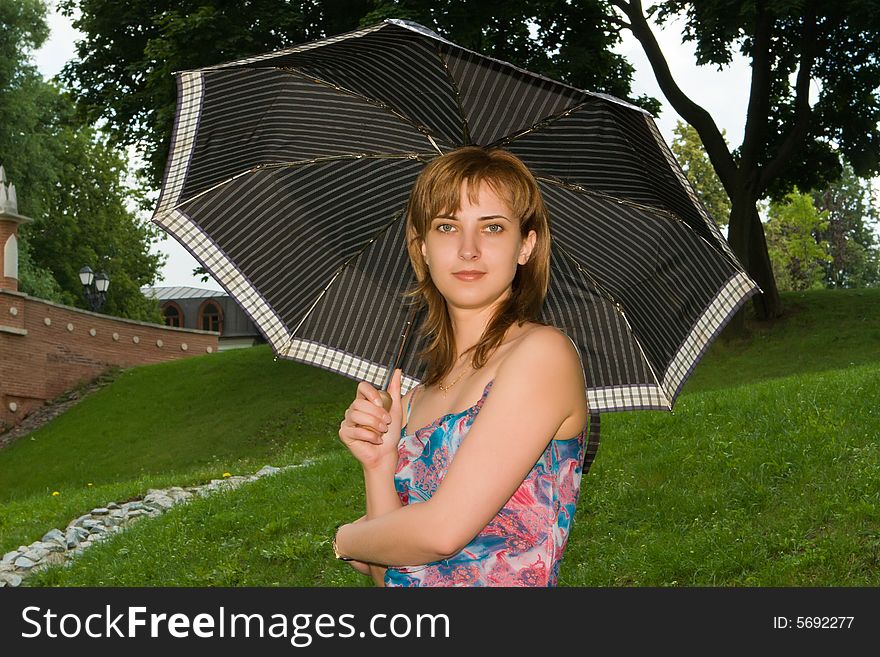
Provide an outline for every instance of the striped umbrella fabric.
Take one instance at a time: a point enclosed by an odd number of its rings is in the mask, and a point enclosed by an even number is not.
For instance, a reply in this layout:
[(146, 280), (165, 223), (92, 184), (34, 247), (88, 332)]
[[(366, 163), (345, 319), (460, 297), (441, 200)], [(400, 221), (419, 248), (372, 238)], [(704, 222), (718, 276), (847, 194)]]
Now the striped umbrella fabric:
[[(153, 220), (183, 244), (253, 319), (278, 356), (311, 364), (378, 385), (385, 379), (408, 312), (400, 297), (415, 282), (404, 244), (404, 214), (410, 189), (426, 162), (463, 144), (505, 148), (520, 157), (536, 175), (551, 216), (551, 284), (541, 319), (565, 331), (582, 355), (591, 412), (670, 408), (697, 361), (730, 318), (758, 288), (745, 273), (687, 181), (648, 113), (619, 99), (577, 89), (459, 47), (418, 24), (389, 20), (359, 31), (237, 61), (178, 74), (178, 108), (163, 188)], [(425, 372), (416, 355), (423, 345), (414, 338), (402, 358), (404, 391), (416, 384)]]

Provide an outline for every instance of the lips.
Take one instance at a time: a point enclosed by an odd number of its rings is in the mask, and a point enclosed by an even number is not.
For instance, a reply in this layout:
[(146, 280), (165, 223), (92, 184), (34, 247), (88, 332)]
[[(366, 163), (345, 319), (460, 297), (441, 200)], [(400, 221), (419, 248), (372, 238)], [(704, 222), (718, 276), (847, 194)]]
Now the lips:
[(467, 281), (474, 281), (478, 280), (484, 276), (486, 272), (474, 270), (462, 270), (464, 271), (454, 272), (453, 275), (460, 280)]

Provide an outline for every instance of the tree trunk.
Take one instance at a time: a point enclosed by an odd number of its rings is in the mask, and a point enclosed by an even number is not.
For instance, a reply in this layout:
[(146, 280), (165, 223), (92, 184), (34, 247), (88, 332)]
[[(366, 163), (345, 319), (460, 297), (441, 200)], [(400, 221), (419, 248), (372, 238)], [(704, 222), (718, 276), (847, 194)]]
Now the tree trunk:
[(749, 244), (749, 264), (748, 273), (760, 287), (763, 293), (753, 296), (753, 303), (757, 318), (763, 320), (775, 319), (781, 316), (783, 311), (783, 306), (773, 272), (765, 237), (765, 233), (756, 208), (753, 206)]
[[(731, 212), (728, 233), (728, 242), (744, 269), (762, 289), (763, 294), (757, 294), (752, 298), (757, 317), (762, 320), (781, 316), (782, 305), (769, 257), (764, 232), (756, 207), (757, 198), (746, 189), (738, 192), (731, 197)], [(727, 338), (743, 337), (746, 331), (745, 324), (745, 312), (742, 308), (732, 319), (724, 333)]]

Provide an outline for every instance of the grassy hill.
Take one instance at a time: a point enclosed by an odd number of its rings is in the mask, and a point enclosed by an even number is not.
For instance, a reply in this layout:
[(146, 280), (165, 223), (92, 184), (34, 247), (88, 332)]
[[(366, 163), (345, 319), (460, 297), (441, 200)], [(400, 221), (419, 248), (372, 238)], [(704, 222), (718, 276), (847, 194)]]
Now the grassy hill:
[[(599, 455), (583, 485), (576, 520), (561, 572), (561, 585), (878, 585), (880, 576), (880, 412), (875, 408), (880, 386), (880, 290), (817, 292), (785, 295), (787, 317), (767, 327), (753, 322), (750, 339), (715, 344), (688, 382), (673, 413), (641, 412), (605, 414)], [(70, 568), (54, 569), (27, 580), (30, 585), (369, 585), (368, 580), (328, 556), (330, 535), (336, 524), (359, 516), (363, 505), (359, 468), (335, 438), (339, 420), (354, 394), (355, 382), (318, 369), (274, 359), (266, 346), (127, 370), (116, 381), (38, 431), (0, 451), (0, 553), (32, 541), (97, 505), (139, 497), (149, 488), (198, 484), (223, 474), (250, 474), (265, 464), (312, 463), (214, 497), (195, 500), (87, 550)]]

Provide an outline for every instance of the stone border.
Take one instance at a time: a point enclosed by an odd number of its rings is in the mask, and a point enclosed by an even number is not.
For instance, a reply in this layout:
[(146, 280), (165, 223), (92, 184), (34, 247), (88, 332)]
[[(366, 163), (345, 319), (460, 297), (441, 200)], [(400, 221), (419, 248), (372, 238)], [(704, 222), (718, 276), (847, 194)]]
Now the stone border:
[(265, 466), (256, 473), (248, 476), (232, 476), (222, 479), (215, 479), (204, 485), (191, 487), (172, 487), (165, 489), (149, 489), (142, 499), (124, 503), (109, 503), (104, 507), (93, 508), (90, 512), (71, 521), (64, 532), (56, 528), (49, 531), (40, 540), (6, 553), (0, 561), (0, 587), (19, 587), (25, 577), (48, 567), (67, 563), (92, 545), (122, 531), (140, 518), (160, 515), (175, 505), (189, 501), (195, 495), (205, 497), (216, 492), (235, 489), (246, 483), (287, 470), (310, 465), (311, 461), (307, 460), (301, 464), (279, 467)]

